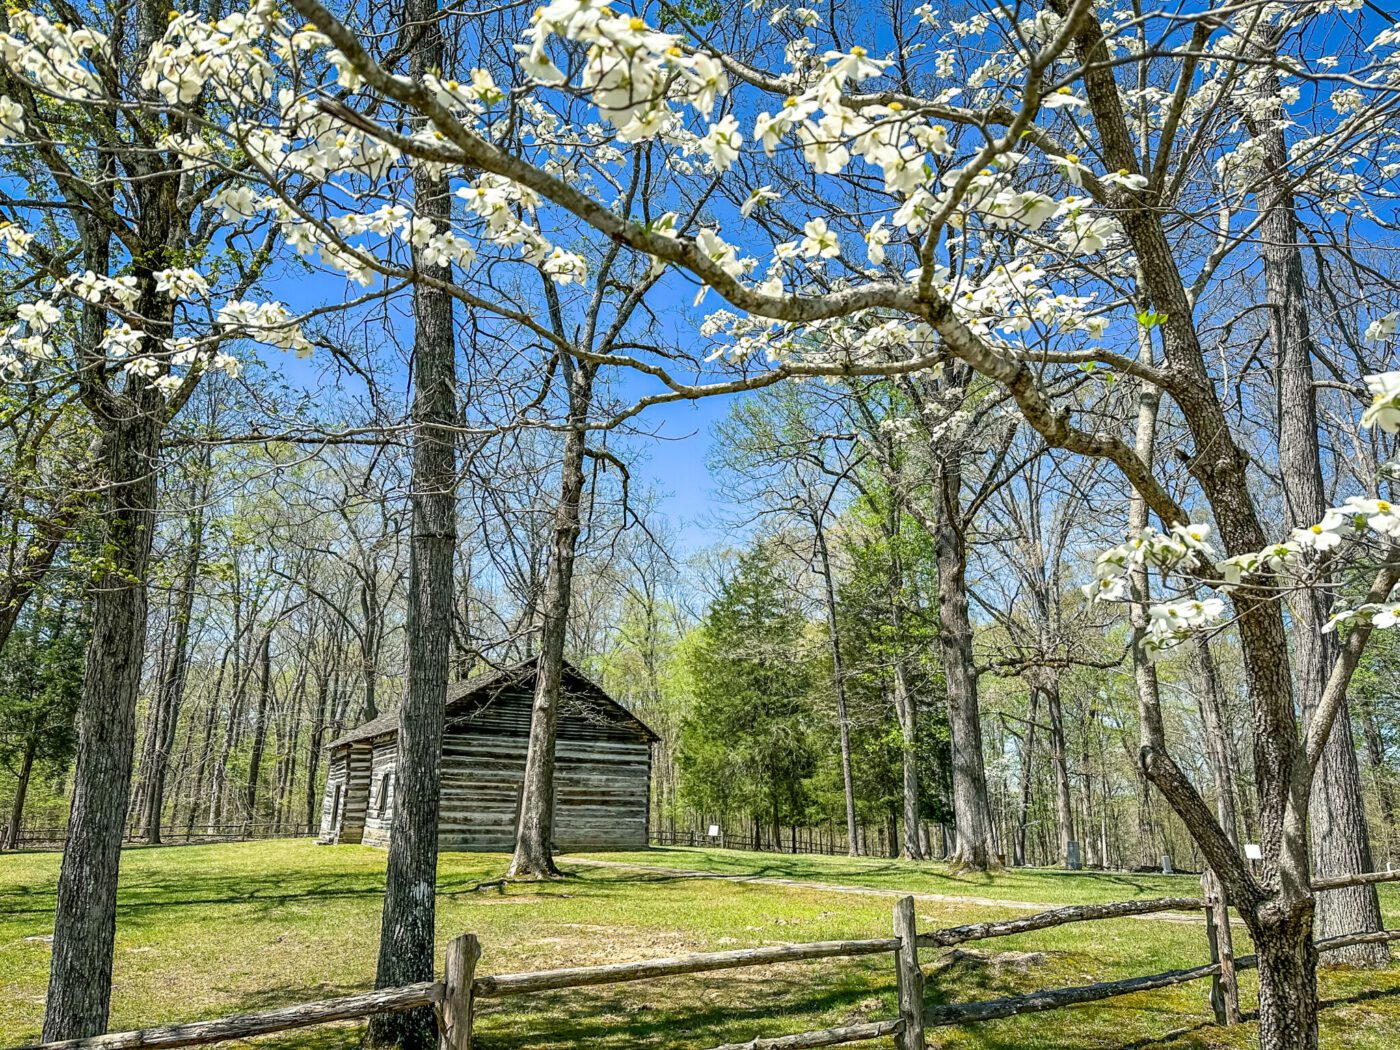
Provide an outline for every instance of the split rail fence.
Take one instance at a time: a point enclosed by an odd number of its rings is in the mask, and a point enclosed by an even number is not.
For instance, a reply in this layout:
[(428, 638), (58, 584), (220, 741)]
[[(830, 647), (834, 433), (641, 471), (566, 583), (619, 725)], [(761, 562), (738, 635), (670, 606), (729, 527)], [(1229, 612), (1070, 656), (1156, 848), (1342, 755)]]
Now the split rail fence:
[[(1209, 979), (1211, 1004), (1218, 1024), (1240, 1023), (1235, 975), (1258, 964), (1254, 956), (1233, 957), (1228, 907), (1209, 873), (1203, 880), (1203, 895), (1064, 907), (1014, 919), (982, 922), (923, 932), (917, 931), (914, 896), (901, 897), (894, 906), (892, 937), (769, 946), (593, 966), (479, 976), (475, 973), (482, 949), (475, 934), (462, 934), (448, 943), (442, 980), (356, 994), (262, 1012), (42, 1044), (17, 1050), (132, 1050), (194, 1046), (427, 1007), (435, 1010), (441, 1035), (440, 1050), (472, 1050), (475, 1007), (482, 1000), (715, 971), (829, 959), (890, 955), (895, 967), (898, 1015), (886, 1019), (723, 1045), (710, 1050), (802, 1050), (893, 1037), (898, 1050), (925, 1050), (926, 1029), (987, 1021), (1051, 1010)], [(1083, 922), (1110, 920), (1170, 911), (1203, 911), (1210, 960), (1200, 966), (1094, 984), (1050, 989), (985, 1001), (927, 1006), (918, 950), (948, 947)], [(1322, 879), (1313, 886), (1319, 892), (1362, 884), (1400, 880), (1400, 871)], [(1321, 952), (1356, 944), (1400, 940), (1400, 930), (1333, 937), (1317, 942)]]

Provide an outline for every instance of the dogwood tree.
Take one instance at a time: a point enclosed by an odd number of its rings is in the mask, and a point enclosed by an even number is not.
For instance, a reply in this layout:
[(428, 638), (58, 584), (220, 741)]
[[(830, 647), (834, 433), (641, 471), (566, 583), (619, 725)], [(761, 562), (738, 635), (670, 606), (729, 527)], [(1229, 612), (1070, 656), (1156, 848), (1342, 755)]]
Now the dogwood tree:
[[(1253, 872), (1171, 754), (1158, 710), (1143, 691), (1141, 767), (1187, 825), (1248, 925), (1259, 953), (1261, 1042), (1269, 1048), (1316, 1045), (1309, 804), (1315, 768), (1368, 631), (1393, 624), (1392, 504), (1369, 491), (1291, 534), (1274, 530), (1240, 418), (1231, 367), (1202, 336), (1203, 320), (1224, 312), (1259, 255), (1284, 170), (1290, 205), (1330, 235), (1320, 253), (1350, 253), (1362, 236), (1385, 237), (1399, 149), (1390, 132), (1400, 88), (1400, 31), (1354, 0), (1181, 6), (1169, 12), (1083, 0), (997, 5), (949, 18), (928, 4), (877, 27), (873, 12), (832, 13), (756, 2), (699, 26), (676, 6), (554, 0), (539, 7), (505, 56), (499, 40), (477, 41), (489, 59), (412, 79), (379, 64), (344, 17), (315, 0), (264, 1), (213, 24), (179, 13), (153, 51), (144, 84), (177, 113), (220, 83), (288, 83), (272, 112), (231, 115), (220, 128), (250, 171), (280, 184), (276, 194), (231, 187), (219, 200), (230, 214), (266, 216), (294, 247), (357, 280), (440, 281), (401, 261), (406, 245), (461, 263), (486, 247), (536, 264), (560, 285), (590, 281), (589, 258), (550, 231), (585, 228), (719, 310), (703, 330), (722, 363), (751, 369), (732, 389), (797, 376), (922, 372), (954, 359), (1002, 388), (1021, 417), (1054, 447), (1110, 462), (1158, 522), (1102, 562), (1103, 597), (1131, 597), (1134, 566), (1190, 572), (1191, 587), (1217, 591), (1155, 606), (1141, 644), (1148, 651), (1233, 611), (1252, 711), (1264, 863)], [(1374, 570), (1365, 599), (1341, 610), (1349, 630), (1306, 726), (1298, 725), (1281, 588), (1311, 587), (1317, 550), (1351, 570)], [(1130, 424), (1061, 394), (1093, 381), (1134, 381), (1158, 391), (1188, 436), (1181, 460), (1158, 463), (1131, 439)], [(392, 181), (407, 163), (431, 167), (463, 202), (450, 216), (419, 216), (403, 203), (365, 209), (358, 186)], [(626, 147), (686, 177), (638, 214), (617, 174)], [(1337, 380), (1380, 426), (1400, 420), (1400, 379), (1386, 372)], [(1377, 300), (1353, 304), (1355, 327), (1377, 341), (1393, 336), (1398, 318)], [(693, 396), (693, 385), (652, 360), (619, 356), (673, 396)], [(681, 221), (683, 185), (714, 184), (714, 203), (696, 227)], [(285, 316), (265, 306), (232, 309), (227, 323), (286, 332)], [(561, 124), (549, 103), (575, 99), (587, 117)], [(485, 309), (482, 285), (461, 282), (449, 294)], [(501, 92), (490, 67), (509, 61), (520, 86)], [(545, 338), (544, 328), (525, 315), (514, 320)]]
[[(75, 474), (87, 491), (62, 504), (98, 502), (98, 556), (92, 567), (93, 620), (79, 713), (78, 757), (68, 838), (60, 877), (45, 1039), (95, 1035), (105, 1028), (110, 990), (117, 873), (127, 803), (146, 626), (146, 580), (155, 525), (162, 432), (208, 372), (239, 372), (238, 344), (250, 338), (304, 354), (312, 347), (286, 306), (252, 294), (281, 230), (209, 205), (210, 197), (242, 182), (246, 164), (205, 135), (205, 127), (265, 109), (273, 89), (254, 56), (221, 60), (245, 74), (206, 96), (162, 92), (148, 75), (149, 61), (167, 48), (165, 4), (76, 10), (61, 2), (0, 13), (0, 233), (6, 306), (0, 337), (0, 376), (21, 402), (75, 402), (88, 417), (94, 440), (88, 463)], [(52, 522), (44, 543), (59, 546), (79, 515), (68, 512)]]

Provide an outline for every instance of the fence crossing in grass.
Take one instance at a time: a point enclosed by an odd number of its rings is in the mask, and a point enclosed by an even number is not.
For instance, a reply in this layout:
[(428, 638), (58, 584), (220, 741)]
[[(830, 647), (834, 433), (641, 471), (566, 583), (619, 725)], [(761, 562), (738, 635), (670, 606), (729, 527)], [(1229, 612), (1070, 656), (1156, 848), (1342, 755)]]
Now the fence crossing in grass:
[[(711, 1050), (804, 1050), (893, 1037), (898, 1050), (926, 1050), (926, 1029), (988, 1021), (1058, 1009), (1210, 979), (1210, 1001), (1219, 1025), (1240, 1022), (1235, 974), (1258, 965), (1254, 956), (1233, 957), (1228, 906), (1217, 880), (1205, 877), (1202, 897), (1175, 897), (1062, 907), (1019, 918), (918, 931), (913, 896), (900, 897), (894, 905), (890, 937), (766, 946), (655, 959), (517, 973), (476, 975), (484, 948), (474, 933), (461, 934), (448, 944), (442, 980), (294, 1005), (269, 1011), (42, 1044), (18, 1050), (141, 1050), (202, 1045), (424, 1007), (436, 1010), (442, 1050), (472, 1050), (477, 1003), (485, 1000), (718, 971), (832, 959), (889, 955), (894, 970), (898, 1015), (868, 1022), (726, 1044)], [(1179, 911), (1204, 913), (1206, 961), (1198, 966), (1092, 984), (1046, 989), (990, 1000), (927, 1006), (919, 950), (952, 946), (1073, 924)], [(1320, 952), (1356, 944), (1400, 941), (1400, 931), (1378, 931), (1319, 940)], [(1353, 885), (1400, 880), (1400, 871), (1321, 879), (1313, 886), (1318, 893)]]

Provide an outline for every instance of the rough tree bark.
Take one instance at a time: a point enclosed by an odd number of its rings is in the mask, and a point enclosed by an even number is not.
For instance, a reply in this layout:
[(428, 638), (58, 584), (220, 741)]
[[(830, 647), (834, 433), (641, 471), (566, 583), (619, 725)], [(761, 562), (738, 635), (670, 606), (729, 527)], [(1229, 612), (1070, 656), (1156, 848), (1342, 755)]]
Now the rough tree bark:
[[(110, 378), (101, 346), (107, 324), (106, 311), (85, 304), (73, 340), (80, 359), (78, 390), (99, 434), (97, 489), (102, 494), (92, 622), (78, 713), (78, 741), (68, 833), (58, 882), (50, 974), (42, 1039), (48, 1041), (91, 1036), (105, 1031), (109, 1012), (121, 843), (130, 795), (137, 705), (147, 630), (147, 577), (156, 518), (161, 436), (169, 410), (164, 397), (146, 377)], [(119, 178), (126, 178), (127, 243), (132, 243), (130, 271), (139, 291), (132, 315), (142, 318), (143, 354), (160, 346), (172, 334), (172, 300), (156, 290), (155, 269), (179, 244), (180, 169), (167, 167), (163, 152), (139, 150), (117, 156), (115, 137), (96, 152), (95, 179), (73, 198), (84, 203), (94, 195), (111, 208)], [(105, 217), (83, 204), (70, 211), (82, 245), (81, 264), (97, 273), (111, 272), (113, 232)], [(136, 3), (126, 41), (144, 53), (164, 31), (167, 10), (153, 0)], [(73, 180), (66, 168), (50, 166), (65, 197)]]
[[(456, 370), (452, 296), (441, 290), (417, 283), (414, 298), (416, 326), (413, 367), (413, 406), (412, 517), (407, 634), (408, 659), (407, 690), (400, 710), (394, 805), (376, 979), (378, 988), (433, 980), (436, 880), (443, 730), (451, 661), (456, 533)], [(443, 45), (435, 0), (407, 0), (402, 33), (411, 35), (409, 68), (416, 80), (441, 66)], [(371, 1042), (396, 1044), (408, 1050), (430, 1050), (436, 1040), (436, 1022), (430, 1008), (372, 1017), (370, 1025)], [(415, 176), (415, 212), (446, 226), (450, 215), (449, 185), (420, 167)], [(442, 282), (451, 280), (450, 266), (427, 267), (414, 263)]]
[[(1260, 1042), (1264, 1050), (1313, 1050), (1317, 1045), (1315, 954), (1311, 947), (1313, 904), (1307, 831), (1308, 759), (1297, 729), (1285, 623), (1269, 588), (1242, 587), (1234, 593), (1240, 648), (1253, 719), (1254, 763), (1264, 859), (1258, 879), (1247, 869), (1211, 811), (1169, 754), (1159, 705), (1142, 702), (1140, 760), (1145, 773), (1181, 817), (1247, 923), (1258, 950), (1260, 982)], [(1209, 502), (1227, 555), (1262, 549), (1267, 541), (1249, 485), (1247, 452), (1236, 442), (1200, 344), (1192, 302), (1155, 202), (1159, 187), (1151, 182), (1141, 194), (1116, 194), (1122, 227), (1137, 256), (1144, 299), (1164, 318), (1160, 326), (1164, 358), (1172, 379), (1172, 394), (1195, 446), (1186, 458), (1188, 469)], [(1092, 16), (1074, 22), (1074, 46), (1102, 157), (1108, 167), (1136, 174), (1142, 170), (1101, 23)], [(1202, 23), (1193, 28), (1194, 51), (1198, 53), (1218, 26)], [(1186, 84), (1194, 74), (1195, 57), (1186, 57), (1181, 75)], [(1063, 18), (1071, 13), (1066, 0), (1052, 0), (1052, 9)]]
[[(1293, 202), (1287, 152), (1281, 120), (1250, 128), (1264, 148), (1264, 170), (1273, 174), (1260, 194), (1261, 221), (1259, 235), (1269, 308), (1268, 327), (1273, 349), (1279, 452), (1287, 526), (1303, 528), (1320, 520), (1327, 507), (1320, 455), (1306, 283)], [(1313, 872), (1318, 877), (1372, 871), (1372, 858), (1350, 716), (1345, 702), (1334, 720), (1316, 772), (1309, 808)], [(1321, 697), (1338, 651), (1336, 636), (1322, 633), (1329, 615), (1330, 589), (1324, 585), (1301, 589), (1291, 596), (1295, 682), (1306, 728)], [(1356, 886), (1319, 895), (1316, 904), (1317, 935), (1321, 938), (1383, 929), (1376, 886)], [(1390, 955), (1388, 944), (1361, 944), (1330, 952), (1328, 962), (1377, 967), (1387, 965)]]
[(985, 871), (995, 865), (992, 819), (986, 784), (966, 582), (966, 556), (961, 495), (962, 473), (957, 452), (940, 458), (937, 488), (939, 509), (934, 531), (935, 554), (937, 566), (940, 650), (944, 666), (952, 757), (955, 848), (949, 862), (955, 869)]
[(1015, 833), (1013, 864), (1020, 866), (1027, 865), (1026, 839), (1033, 789), (1033, 763), (1039, 696), (1038, 690), (1033, 686), (1029, 690), (1027, 725), (1021, 755), (1018, 810)]
[(1055, 787), (1057, 826), (1059, 849), (1059, 863), (1070, 866), (1071, 843), (1075, 841), (1075, 822), (1067, 755), (1067, 747), (1059, 685), (1058, 670), (1042, 667), (1035, 672), (1038, 689), (1045, 701), (1048, 719), (1053, 776)]
[(1196, 671), (1200, 679), (1201, 688), (1197, 690), (1197, 699), (1206, 740), (1208, 760), (1217, 792), (1216, 809), (1220, 823), (1231, 843), (1238, 846), (1238, 821), (1235, 793), (1232, 751), (1229, 740), (1229, 730), (1224, 697), (1209, 641), (1205, 635), (1197, 634), (1193, 640)]
[(552, 858), (553, 817), (554, 752), (576, 549), (580, 530), (580, 509), (585, 483), (586, 427), (591, 407), (596, 364), (565, 362), (569, 394), (569, 421), (562, 454), (560, 499), (556, 508), (551, 553), (541, 611), (540, 650), (521, 804), (514, 852), (507, 874), (511, 877), (554, 877), (559, 874)]
[(51, 1041), (97, 1035), (105, 1030), (109, 1011), (116, 916), (116, 895), (123, 829), (129, 797), (136, 729), (136, 701), (144, 655), (147, 614), (146, 578), (154, 529), (160, 435), (163, 425), (164, 399), (142, 381), (125, 394), (107, 399), (100, 423), (104, 439), (102, 547), (107, 556), (96, 581), (92, 633), (88, 649), (78, 716), (79, 738), (67, 840), (60, 873), (43, 1039)]
[(259, 660), (260, 672), (258, 701), (245, 788), (245, 827), (250, 827), (254, 824), (261, 766), (266, 744), (270, 705), (272, 698), (272, 670), (271, 651), (272, 629), (270, 625), (263, 637)]

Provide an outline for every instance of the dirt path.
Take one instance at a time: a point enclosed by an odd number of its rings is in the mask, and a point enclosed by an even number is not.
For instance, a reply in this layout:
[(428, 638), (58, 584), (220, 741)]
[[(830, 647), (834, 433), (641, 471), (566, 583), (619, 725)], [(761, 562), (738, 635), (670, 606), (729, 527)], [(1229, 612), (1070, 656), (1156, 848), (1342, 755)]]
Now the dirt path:
[[(772, 876), (733, 874), (602, 859), (569, 857), (567, 863), (575, 865), (629, 870), (653, 874), (667, 875), (680, 879), (699, 879), (722, 880), (827, 892), (893, 898), (913, 896), (915, 900), (982, 907), (989, 907), (1036, 912), (1071, 906), (1068, 902), (1035, 902), (852, 885)], [(1137, 920), (1197, 924), (1205, 922), (1203, 915), (1179, 912), (1163, 912), (1129, 917)]]

